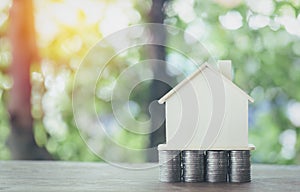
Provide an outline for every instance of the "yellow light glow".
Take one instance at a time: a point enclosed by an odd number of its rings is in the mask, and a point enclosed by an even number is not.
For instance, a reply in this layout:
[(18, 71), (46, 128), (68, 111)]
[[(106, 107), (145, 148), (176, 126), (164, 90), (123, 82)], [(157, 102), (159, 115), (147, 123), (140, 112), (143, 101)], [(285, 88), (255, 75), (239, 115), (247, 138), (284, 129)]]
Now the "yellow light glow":
[[(36, 28), (38, 36), (38, 45), (45, 48), (50, 44), (61, 36), (65, 39), (72, 39), (74, 34), (80, 34), (86, 32), (92, 28), (95, 28), (99, 34), (99, 37), (104, 36), (126, 27), (131, 24), (134, 24), (140, 21), (141, 17), (139, 13), (134, 9), (133, 2), (130, 0), (115, 1), (93, 0), (88, 1), (76, 0), (63, 0), (57, 1), (49, 0), (43, 1), (35, 0), (35, 11)], [(72, 30), (69, 35), (64, 32), (65, 28)], [(63, 44), (71, 44), (66, 42), (60, 42)], [(76, 41), (76, 45), (81, 44)], [(65, 45), (61, 46), (66, 49)]]

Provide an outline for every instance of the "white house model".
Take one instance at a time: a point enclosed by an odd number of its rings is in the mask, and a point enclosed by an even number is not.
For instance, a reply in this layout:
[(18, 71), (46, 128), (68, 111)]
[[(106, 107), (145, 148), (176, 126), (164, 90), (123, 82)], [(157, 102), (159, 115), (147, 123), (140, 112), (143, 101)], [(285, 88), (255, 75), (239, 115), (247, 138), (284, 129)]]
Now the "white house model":
[(158, 150), (253, 150), (254, 146), (248, 144), (248, 101), (252, 102), (255, 100), (247, 94), (232, 82), (232, 74), (231, 61), (226, 60), (222, 61), (218, 61), (218, 68), (204, 63), (199, 69), (176, 86), (159, 100), (160, 105), (165, 103), (166, 111), (166, 143), (158, 145)]

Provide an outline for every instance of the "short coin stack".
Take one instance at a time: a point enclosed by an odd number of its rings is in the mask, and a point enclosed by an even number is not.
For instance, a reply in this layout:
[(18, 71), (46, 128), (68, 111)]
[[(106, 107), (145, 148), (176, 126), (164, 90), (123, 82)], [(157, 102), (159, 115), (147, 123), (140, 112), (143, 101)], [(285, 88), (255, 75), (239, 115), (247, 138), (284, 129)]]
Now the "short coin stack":
[(178, 151), (180, 150), (164, 150), (166, 151), (159, 150), (159, 157), (160, 181), (165, 182), (203, 182), (203, 181), (216, 183), (217, 182), (231, 182), (235, 183), (250, 182), (251, 180), (251, 171), (250, 152), (249, 150), (219, 151), (218, 150), (212, 151), (190, 150)]
[(186, 182), (201, 182), (205, 181), (204, 172), (205, 169), (204, 158), (205, 160), (203, 151), (192, 150), (182, 151), (182, 159), (183, 177), (183, 181)]
[(209, 182), (225, 182), (227, 181), (228, 163), (228, 155), (227, 151), (207, 151), (206, 156), (206, 181)]
[(230, 163), (229, 170), (229, 181), (232, 182), (250, 182), (251, 180), (251, 172), (250, 155), (250, 151), (230, 151), (229, 154), (229, 165)]
[(182, 172), (181, 165), (181, 152), (176, 150), (169, 150), (167, 151), (159, 151), (159, 157), (160, 177), (160, 181), (165, 182), (180, 182), (181, 180), (181, 170)]

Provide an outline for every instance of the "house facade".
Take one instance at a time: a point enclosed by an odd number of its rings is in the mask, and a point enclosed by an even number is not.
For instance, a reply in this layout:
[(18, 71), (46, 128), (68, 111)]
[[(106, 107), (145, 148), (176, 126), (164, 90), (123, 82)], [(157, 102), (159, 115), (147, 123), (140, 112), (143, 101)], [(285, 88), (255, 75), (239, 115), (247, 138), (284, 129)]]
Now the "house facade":
[(165, 103), (166, 111), (166, 143), (158, 146), (158, 150), (248, 150), (254, 147), (248, 145), (248, 102), (254, 102), (252, 98), (232, 82), (232, 76), (231, 61), (218, 61), (218, 68), (204, 63), (199, 69), (180, 83), (158, 101), (161, 104)]

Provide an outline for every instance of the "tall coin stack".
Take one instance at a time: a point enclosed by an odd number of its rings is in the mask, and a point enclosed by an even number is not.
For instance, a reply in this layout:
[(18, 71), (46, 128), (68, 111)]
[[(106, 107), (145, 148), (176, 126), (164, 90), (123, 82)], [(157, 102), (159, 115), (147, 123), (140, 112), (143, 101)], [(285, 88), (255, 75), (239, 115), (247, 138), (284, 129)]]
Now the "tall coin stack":
[(159, 151), (159, 159), (160, 177), (160, 181), (165, 182), (180, 182), (181, 180), (181, 156), (181, 152), (177, 150), (175, 150), (161, 151), (163, 150)]
[(229, 171), (229, 181), (232, 182), (250, 182), (251, 180), (251, 170), (250, 155), (250, 151), (230, 151), (229, 156), (229, 164), (230, 162)]
[(207, 151), (206, 154), (206, 181), (209, 182), (227, 182), (228, 162), (228, 155), (227, 151)]
[(204, 173), (205, 168), (203, 167), (205, 166), (204, 161), (204, 155), (203, 151), (193, 150), (182, 151), (182, 155), (183, 181), (186, 182), (202, 182), (205, 180)]

